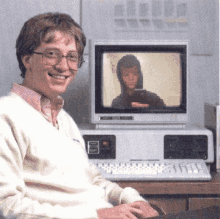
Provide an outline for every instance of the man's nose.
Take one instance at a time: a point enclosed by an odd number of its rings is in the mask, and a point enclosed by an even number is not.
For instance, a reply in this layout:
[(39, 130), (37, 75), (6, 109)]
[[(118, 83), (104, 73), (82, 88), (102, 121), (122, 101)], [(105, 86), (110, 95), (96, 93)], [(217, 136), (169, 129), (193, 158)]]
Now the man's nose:
[(69, 70), (69, 68), (68, 61), (66, 57), (62, 57), (59, 63), (58, 62), (55, 66), (56, 69), (62, 72)]
[(130, 73), (129, 74), (129, 80), (134, 80), (134, 74)]

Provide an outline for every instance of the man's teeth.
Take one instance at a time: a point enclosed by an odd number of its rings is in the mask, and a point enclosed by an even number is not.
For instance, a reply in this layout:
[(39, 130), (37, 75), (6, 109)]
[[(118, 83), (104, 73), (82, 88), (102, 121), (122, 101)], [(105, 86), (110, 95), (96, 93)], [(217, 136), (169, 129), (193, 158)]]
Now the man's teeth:
[(49, 74), (50, 76), (58, 79), (64, 79), (62, 80), (66, 79), (66, 77), (61, 75), (55, 75)]

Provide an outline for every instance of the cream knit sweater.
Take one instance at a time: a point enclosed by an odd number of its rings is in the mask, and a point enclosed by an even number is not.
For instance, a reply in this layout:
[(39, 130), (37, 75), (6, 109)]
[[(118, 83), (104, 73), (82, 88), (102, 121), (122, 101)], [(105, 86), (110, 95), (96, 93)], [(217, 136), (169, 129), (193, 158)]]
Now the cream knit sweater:
[(41, 216), (52, 218), (70, 218), (74, 219), (91, 218), (97, 218), (97, 209), (113, 207), (113, 205), (143, 200), (136, 190), (129, 188), (122, 189), (116, 184), (102, 178), (100, 174), (94, 166), (90, 165), (84, 147), (84, 142), (75, 123), (69, 115), (63, 110), (59, 113), (58, 118), (59, 130), (46, 120), (41, 113), (36, 110), (19, 96), (11, 92), (8, 96), (0, 98), (0, 209), (6, 215), (14, 215), (21, 218), (42, 218)]

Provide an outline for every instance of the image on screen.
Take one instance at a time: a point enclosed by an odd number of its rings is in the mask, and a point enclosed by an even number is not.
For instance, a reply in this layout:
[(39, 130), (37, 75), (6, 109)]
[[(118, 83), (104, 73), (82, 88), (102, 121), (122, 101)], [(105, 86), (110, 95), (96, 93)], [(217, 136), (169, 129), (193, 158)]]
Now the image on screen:
[[(103, 61), (102, 70), (103, 74), (102, 87), (102, 103), (103, 107), (115, 108), (119, 108), (123, 109), (122, 99), (126, 97), (129, 90), (137, 89), (137, 95), (130, 101), (140, 103), (139, 105), (131, 105), (134, 107), (160, 106), (173, 107), (177, 107), (181, 105), (182, 87), (181, 89), (182, 84), (181, 60), (180, 53), (170, 52), (104, 52), (102, 57)], [(137, 61), (130, 60), (130, 65), (126, 66), (126, 64), (117, 69), (118, 63), (124, 57), (131, 57)], [(139, 94), (144, 91), (144, 96), (141, 100)], [(136, 62), (139, 63), (140, 67), (137, 66)], [(135, 62), (132, 65), (131, 62)]]

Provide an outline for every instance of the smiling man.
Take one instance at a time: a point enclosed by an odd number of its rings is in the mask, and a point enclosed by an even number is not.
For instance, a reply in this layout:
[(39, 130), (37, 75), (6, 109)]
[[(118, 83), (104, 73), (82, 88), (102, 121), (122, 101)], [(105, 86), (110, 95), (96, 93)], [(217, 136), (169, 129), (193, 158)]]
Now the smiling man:
[(86, 43), (86, 39), (80, 26), (68, 15), (57, 13), (48, 13), (35, 16), (24, 24), (16, 43), (17, 56), (23, 80), (22, 84), (14, 84), (10, 94), (0, 99), (0, 147), (1, 151), (0, 162), (0, 209), (4, 215), (12, 215), (18, 218), (75, 218), (79, 219), (86, 218), (114, 219), (121, 218), (141, 218), (159, 215), (133, 188), (122, 189), (116, 184), (104, 179), (95, 167), (89, 163), (85, 149), (84, 142), (76, 125), (72, 118), (62, 109), (63, 101), (60, 94), (64, 93), (76, 76), (78, 69), (83, 64), (83, 53)]
[[(55, 98), (59, 95), (65, 92), (67, 88), (71, 83), (74, 79), (77, 73), (78, 67), (78, 53), (76, 47), (75, 40), (69, 36), (65, 36), (61, 31), (56, 31), (46, 36), (41, 44), (31, 55), (29, 54), (22, 57), (22, 60), (25, 67), (27, 69), (23, 85), (51, 99)], [(50, 43), (47, 43), (51, 36), (55, 39)], [(62, 58), (65, 57), (66, 59)]]

